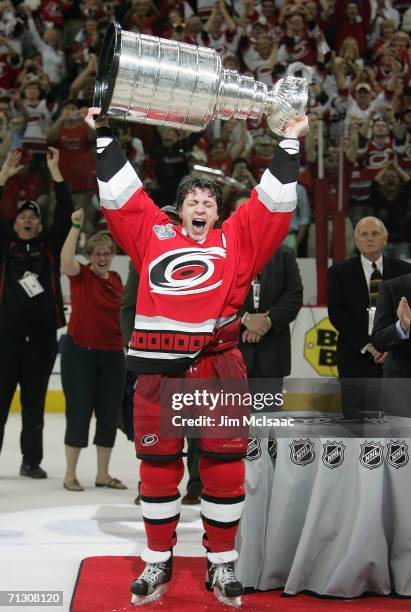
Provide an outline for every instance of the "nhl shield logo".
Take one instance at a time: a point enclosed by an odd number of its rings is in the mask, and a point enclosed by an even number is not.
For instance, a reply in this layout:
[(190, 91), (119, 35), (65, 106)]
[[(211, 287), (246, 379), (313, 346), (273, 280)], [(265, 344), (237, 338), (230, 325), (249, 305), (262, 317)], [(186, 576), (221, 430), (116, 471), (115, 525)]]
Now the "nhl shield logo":
[(304, 440), (295, 440), (289, 445), (291, 450), (290, 455), (291, 461), (297, 465), (301, 465), (302, 466), (307, 465), (313, 462), (315, 458), (314, 444), (308, 439)]
[(372, 442), (365, 441), (361, 446), (360, 463), (365, 467), (369, 469), (374, 469), (381, 466), (383, 462), (383, 447), (382, 443), (370, 441)]
[(175, 237), (176, 233), (174, 229), (172, 224), (170, 223), (171, 224), (161, 225), (155, 225), (154, 224), (153, 229), (155, 233), (160, 240), (163, 240)]
[(344, 459), (344, 452), (346, 447), (342, 441), (327, 441), (327, 442), (323, 444), (323, 449), (322, 460), (325, 466), (332, 469), (339, 467), (343, 463)]
[(248, 447), (246, 458), (248, 461), (252, 461), (256, 460), (261, 457), (261, 443), (259, 438), (249, 438)]
[(396, 468), (404, 467), (409, 461), (408, 446), (404, 439), (401, 441), (397, 440), (391, 440), (387, 446), (387, 451), (386, 458), (389, 465)]
[(269, 438), (268, 441), (268, 452), (273, 462), (275, 462), (277, 458), (277, 442), (275, 439)]

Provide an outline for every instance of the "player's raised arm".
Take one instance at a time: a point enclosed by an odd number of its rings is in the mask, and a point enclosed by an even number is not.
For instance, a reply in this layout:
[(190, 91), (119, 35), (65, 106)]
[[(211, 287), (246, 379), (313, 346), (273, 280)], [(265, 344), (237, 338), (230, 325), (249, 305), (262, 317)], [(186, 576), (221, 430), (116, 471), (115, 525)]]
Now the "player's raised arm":
[(252, 191), (249, 201), (242, 205), (223, 225), (223, 230), (228, 231), (233, 228), (241, 243), (241, 250), (248, 255), (244, 259), (252, 262), (252, 267), (244, 270), (244, 279), (245, 285), (253, 278), (271, 257), (287, 234), (291, 217), (296, 205), (296, 187), (299, 169), (299, 139), (308, 133), (308, 119), (305, 115), (301, 118), (295, 118), (287, 120), (286, 136), (280, 140), (274, 150), (270, 166), (264, 171), (259, 184)]
[(99, 123), (95, 118), (100, 112), (99, 108), (91, 107), (85, 120), (89, 127), (96, 130), (96, 164), (97, 180), (99, 189), (100, 203), (111, 233), (123, 250), (130, 255), (139, 271), (142, 259), (146, 250), (147, 241), (153, 225), (164, 216), (166, 223), (168, 219), (158, 208), (144, 191), (142, 182), (133, 167), (127, 159), (119, 143), (112, 133), (106, 118)]

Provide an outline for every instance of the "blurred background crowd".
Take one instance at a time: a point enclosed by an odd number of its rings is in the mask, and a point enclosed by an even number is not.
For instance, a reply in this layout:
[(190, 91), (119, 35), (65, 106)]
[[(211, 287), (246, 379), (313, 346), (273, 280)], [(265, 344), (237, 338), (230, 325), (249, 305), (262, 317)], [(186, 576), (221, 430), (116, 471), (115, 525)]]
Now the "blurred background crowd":
[[(270, 86), (285, 75), (306, 76), (310, 83), (309, 111), (311, 130), (304, 143), (298, 193), (298, 206), (285, 242), (301, 257), (315, 254), (316, 179), (323, 170), (326, 189), (321, 213), (331, 221), (338, 206), (344, 211), (346, 255), (350, 255), (354, 246), (352, 226), (364, 215), (375, 215), (385, 222), (389, 235), (389, 248), (392, 255), (409, 257), (411, 237), (411, 10), (406, 0), (159, 0), (81, 0), (4, 0), (0, 1), (0, 165), (11, 150), (20, 150), (22, 170), (1, 185), (0, 223), (14, 222), (19, 201), (35, 200), (40, 204), (44, 226), (52, 219), (55, 199), (46, 164), (47, 145), (60, 150), (60, 167), (76, 207), (85, 209), (85, 223), (78, 247), (82, 250), (89, 235), (104, 228), (95, 179), (95, 137), (83, 119), (92, 101), (97, 58), (107, 26), (114, 17), (124, 29), (214, 48), (221, 56), (224, 66), (255, 77)], [(159, 207), (173, 204), (180, 179), (189, 173), (201, 172), (218, 179), (224, 187), (224, 200), (227, 216), (237, 201), (256, 184), (271, 158), (275, 139), (264, 118), (260, 121), (216, 120), (200, 134), (138, 124), (112, 124), (131, 163), (137, 168), (145, 187)]]

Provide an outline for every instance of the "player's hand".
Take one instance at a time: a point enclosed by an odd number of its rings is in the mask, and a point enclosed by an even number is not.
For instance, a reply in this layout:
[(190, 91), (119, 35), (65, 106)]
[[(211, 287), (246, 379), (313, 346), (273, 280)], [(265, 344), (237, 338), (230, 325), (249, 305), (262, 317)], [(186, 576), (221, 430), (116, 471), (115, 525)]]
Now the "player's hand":
[(94, 107), (90, 107), (87, 114), (85, 118), (85, 121), (90, 128), (94, 130), (98, 128), (99, 127), (108, 127), (109, 125), (108, 120), (107, 118), (102, 121), (98, 122), (94, 119), (100, 114), (102, 108)]
[(308, 116), (304, 115), (303, 117), (299, 117), (289, 118), (286, 123), (284, 131), (286, 137), (291, 138), (301, 138), (307, 135), (309, 130), (309, 125)]

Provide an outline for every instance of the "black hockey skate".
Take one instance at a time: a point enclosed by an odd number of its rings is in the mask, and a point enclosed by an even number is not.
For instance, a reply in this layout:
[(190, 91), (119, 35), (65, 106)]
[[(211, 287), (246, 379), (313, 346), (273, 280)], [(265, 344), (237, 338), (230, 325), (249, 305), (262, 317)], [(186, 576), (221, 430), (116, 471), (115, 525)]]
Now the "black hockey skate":
[(159, 599), (166, 593), (167, 589), (166, 584), (171, 580), (172, 574), (172, 555), (166, 562), (154, 562), (156, 563), (147, 562), (145, 568), (138, 578), (133, 581), (130, 588), (132, 594), (131, 605), (142, 605), (153, 602)]
[(217, 600), (226, 605), (234, 607), (241, 607), (241, 596), (244, 592), (242, 584), (238, 580), (234, 571), (234, 562), (230, 562), (214, 564), (207, 560), (207, 566), (206, 589), (209, 591), (213, 590)]

